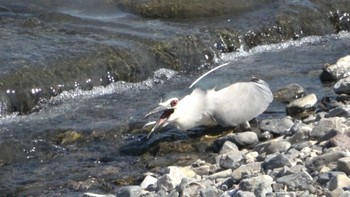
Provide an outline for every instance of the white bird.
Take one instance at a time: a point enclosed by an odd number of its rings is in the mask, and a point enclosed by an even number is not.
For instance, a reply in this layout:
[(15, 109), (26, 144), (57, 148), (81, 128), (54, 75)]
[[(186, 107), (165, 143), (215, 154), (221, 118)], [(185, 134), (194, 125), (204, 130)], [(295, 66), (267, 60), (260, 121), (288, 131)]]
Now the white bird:
[(187, 130), (199, 126), (209, 126), (220, 125), (225, 127), (228, 126), (237, 126), (253, 119), (265, 111), (269, 105), (273, 100), (273, 95), (267, 83), (260, 79), (254, 78), (248, 82), (240, 82), (232, 84), (220, 90), (206, 90), (196, 89), (190, 94), (180, 100), (177, 98), (172, 98), (164, 102), (159, 103), (159, 107), (146, 114), (145, 118), (146, 118), (158, 112), (163, 111), (163, 112), (159, 120), (145, 125), (146, 126), (153, 124), (154, 125), (149, 135), (153, 132), (169, 124), (171, 124), (181, 130)]

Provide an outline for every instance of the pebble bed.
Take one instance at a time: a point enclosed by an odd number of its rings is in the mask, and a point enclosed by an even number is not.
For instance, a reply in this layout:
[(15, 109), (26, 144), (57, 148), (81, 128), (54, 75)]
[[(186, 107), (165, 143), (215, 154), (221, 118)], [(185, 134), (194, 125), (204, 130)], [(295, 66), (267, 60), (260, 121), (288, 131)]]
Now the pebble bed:
[(209, 163), (203, 160), (198, 160), (189, 166), (168, 166), (160, 174), (148, 173), (140, 185), (125, 186), (118, 189), (117, 194), (101, 195), (90, 193), (83, 194), (87, 196), (105, 196), (130, 197), (142, 196), (146, 197), (157, 196), (163, 196), (176, 197), (180, 196), (223, 197), (245, 197), (264, 196), (273, 197), (298, 196), (302, 197), (313, 196), (325, 196), (329, 197), (344, 196), (350, 196), (350, 92), (350, 56), (346, 56), (333, 65), (326, 65), (320, 78), (324, 81), (335, 81), (334, 90), (339, 96), (332, 98), (326, 97), (318, 100), (314, 94), (304, 95), (303, 87), (297, 84), (292, 84), (275, 92), (275, 99), (289, 103), (286, 108), (287, 116), (282, 118), (262, 120), (256, 130), (229, 134), (216, 140), (212, 145), (217, 147), (218, 151), (215, 155), (215, 163)]

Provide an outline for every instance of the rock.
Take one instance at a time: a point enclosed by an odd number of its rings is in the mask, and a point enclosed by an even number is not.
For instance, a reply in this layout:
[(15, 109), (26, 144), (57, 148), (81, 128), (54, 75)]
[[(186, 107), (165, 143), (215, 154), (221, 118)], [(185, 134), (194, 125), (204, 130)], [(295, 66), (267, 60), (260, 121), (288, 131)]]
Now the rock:
[(292, 120), (289, 118), (280, 118), (276, 119), (266, 119), (261, 122), (259, 128), (264, 131), (269, 131), (277, 135), (283, 135), (287, 134), (294, 124)]
[(289, 142), (294, 145), (295, 143), (304, 142), (309, 139), (309, 136), (313, 128), (310, 126), (303, 123), (298, 123), (294, 125), (293, 125), (292, 129), (295, 130), (292, 132), (294, 132), (292, 136), (289, 138), (288, 139)]
[(340, 174), (345, 175), (347, 175), (343, 172), (339, 171), (330, 171), (328, 172), (320, 173), (318, 176), (317, 182), (321, 184), (322, 185), (326, 183), (332, 179), (334, 177)]
[(168, 191), (173, 189), (178, 185), (180, 184), (182, 179), (186, 177), (191, 177), (195, 176), (195, 172), (192, 169), (185, 167), (180, 168), (182, 167), (169, 166), (166, 170), (166, 174), (162, 176), (158, 179), (157, 184), (158, 190), (163, 190)]
[(323, 154), (319, 156), (315, 157), (310, 160), (306, 162), (306, 167), (307, 167), (309, 171), (315, 171), (320, 170), (323, 166), (333, 162), (337, 162), (338, 159), (344, 157), (348, 156), (349, 155), (345, 152), (340, 151), (338, 152), (331, 152)]
[(337, 168), (338, 170), (343, 172), (347, 174), (348, 175), (350, 175), (350, 157), (343, 157), (345, 158), (340, 158), (337, 163)]
[(182, 192), (182, 196), (195, 196), (199, 194), (200, 190), (205, 188), (205, 186), (199, 183), (195, 180), (187, 178), (183, 178), (180, 185), (179, 184), (180, 192), (181, 194)]
[(275, 100), (283, 102), (289, 102), (296, 99), (300, 98), (304, 96), (304, 88), (298, 84), (296, 83), (292, 83), (275, 91), (273, 94)]
[[(333, 88), (335, 93), (338, 94), (348, 94), (349, 96), (350, 92), (350, 76), (348, 76), (348, 77), (340, 79), (337, 83), (334, 84)], [(350, 66), (349, 67), (349, 74), (350, 72)], [(348, 64), (350, 65), (350, 63)]]
[(221, 149), (220, 150), (219, 154), (222, 154), (230, 152), (236, 152), (238, 151), (239, 153), (239, 150), (237, 146), (237, 145), (230, 141), (226, 141), (223, 145)]
[(221, 192), (215, 187), (214, 186), (210, 186), (204, 189), (200, 190), (200, 196), (203, 197), (215, 197), (220, 196)]
[(141, 192), (141, 187), (139, 186), (125, 186), (118, 189), (117, 194), (116, 196), (121, 197), (135, 197), (139, 196), (139, 195)]
[(296, 189), (307, 190), (313, 181), (312, 176), (311, 178), (310, 174), (305, 171), (302, 171), (302, 172), (295, 174), (286, 175), (276, 179), (276, 182), (279, 183), (286, 185), (289, 187)]
[(310, 94), (306, 96), (295, 100), (290, 103), (286, 106), (286, 109), (287, 115), (294, 115), (292, 116), (308, 111), (313, 111), (312, 107), (316, 104), (317, 100), (317, 98), (315, 94)]
[(248, 131), (249, 132), (244, 132), (235, 134), (232, 139), (235, 144), (240, 147), (248, 147), (254, 145), (258, 142), (258, 137), (256, 133)]
[(140, 185), (140, 186), (142, 189), (146, 189), (150, 187), (150, 186), (154, 186), (152, 187), (156, 188), (157, 180), (158, 179), (152, 176), (148, 175), (144, 178), (144, 179)]
[(342, 150), (345, 151), (349, 151), (350, 149), (350, 137), (347, 135), (335, 130), (331, 130), (330, 132), (336, 132), (336, 134), (329, 139), (328, 143), (325, 144), (325, 147), (338, 147)]
[(214, 179), (221, 178), (225, 178), (230, 177), (232, 173), (232, 169), (229, 169), (222, 171), (212, 174), (208, 176), (203, 176), (203, 178), (208, 178), (212, 180)]
[(272, 192), (272, 188), (271, 186), (273, 182), (273, 178), (271, 176), (265, 175), (257, 175), (259, 176), (243, 179), (239, 184), (239, 188), (240, 190), (253, 192), (257, 197), (265, 197), (267, 193)]
[(88, 192), (86, 193), (85, 194), (84, 192), (83, 197), (117, 197), (115, 195), (109, 194), (99, 194)]
[(290, 167), (292, 164), (290, 160), (284, 155), (280, 154), (279, 154), (271, 158), (269, 158), (267, 157), (262, 166), (265, 170), (278, 168), (286, 166)]
[(268, 197), (297, 197), (297, 194), (294, 192), (273, 192), (275, 193), (271, 193), (266, 196)]
[(350, 180), (346, 175), (340, 174), (338, 175), (337, 175), (330, 180), (328, 188), (331, 192), (332, 191), (338, 188), (350, 187)]
[(323, 71), (320, 77), (321, 80), (324, 81), (336, 81), (343, 78), (348, 77), (350, 72), (350, 54), (339, 59), (335, 64), (331, 65), (327, 64), (323, 66)]
[(348, 118), (350, 117), (350, 105), (343, 105), (345, 106), (341, 106), (331, 109), (325, 116), (325, 118), (337, 117), (341, 117)]
[(256, 195), (254, 193), (246, 191), (242, 191), (240, 190), (233, 196), (236, 197), (256, 197)]
[(269, 154), (275, 153), (284, 152), (290, 148), (291, 146), (291, 144), (287, 141), (280, 138), (282, 137), (261, 143), (255, 146), (253, 150), (258, 152), (260, 154), (264, 153)]
[(243, 158), (243, 156), (241, 152), (237, 151), (234, 151), (219, 155), (219, 165), (223, 168), (235, 168), (239, 167), (240, 163), (240, 162)]
[(334, 129), (341, 131), (344, 130), (344, 123), (346, 122), (346, 118), (334, 117), (332, 118), (324, 118), (319, 121), (318, 125), (316, 125), (313, 129), (310, 134), (310, 137), (318, 139), (320, 137), (326, 134), (329, 130)]
[(246, 177), (250, 177), (257, 174), (261, 171), (261, 167), (262, 163), (260, 162), (253, 162), (255, 163), (250, 163), (246, 165), (242, 165), (238, 168), (232, 171), (231, 175), (233, 179), (233, 180), (238, 182), (242, 179)]

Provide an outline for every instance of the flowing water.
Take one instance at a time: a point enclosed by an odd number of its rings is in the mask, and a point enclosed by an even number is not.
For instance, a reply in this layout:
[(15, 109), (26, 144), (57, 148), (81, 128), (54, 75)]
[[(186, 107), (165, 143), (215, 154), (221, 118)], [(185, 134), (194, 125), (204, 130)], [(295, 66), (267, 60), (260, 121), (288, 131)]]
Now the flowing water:
[[(144, 163), (146, 156), (139, 156), (161, 142), (188, 139), (187, 134), (171, 128), (152, 135), (150, 139), (146, 139), (147, 131), (141, 129), (143, 125), (156, 117), (146, 120), (142, 117), (161, 100), (175, 96), (181, 97), (191, 91), (188, 87), (195, 79), (208, 70), (208, 64), (200, 64), (185, 72), (180, 72), (168, 69), (155, 69), (145, 68), (145, 76), (134, 82), (129, 82), (114, 80), (115, 75), (106, 75), (109, 82), (102, 85), (94, 84), (89, 88), (62, 89), (56, 96), (39, 101), (31, 112), (25, 115), (19, 115), (15, 112), (4, 114), (0, 120), (0, 194), (45, 196), (58, 195), (70, 196), (79, 195), (87, 191), (112, 194), (119, 185), (139, 182), (150, 165)], [(295, 40), (290, 40), (274, 44), (260, 45), (250, 49), (221, 54), (213, 58), (214, 63), (220, 64), (228, 62), (228, 66), (218, 69), (195, 85), (201, 88), (221, 88), (233, 82), (249, 80), (251, 76), (256, 76), (265, 80), (273, 91), (291, 83), (297, 83), (304, 87), (307, 93), (316, 93), (318, 100), (325, 96), (335, 96), (330, 84), (322, 84), (319, 78), (324, 63), (334, 63), (341, 57), (350, 53), (350, 33), (345, 31), (340, 33), (321, 36), (308, 36)], [(24, 60), (33, 59), (27, 66), (30, 70), (47, 63), (47, 58), (58, 51), (46, 47), (43, 53), (37, 46), (48, 45), (59, 48), (56, 44), (64, 42), (72, 43), (70, 50), (72, 56), (91, 50), (95, 53), (96, 49), (89, 48), (99, 41), (129, 49), (137, 53), (141, 51), (135, 44), (134, 39), (130, 42), (126, 42), (130, 36), (145, 39), (149, 42), (166, 39), (171, 35), (195, 31), (199, 29), (186, 29), (194, 23), (199, 26), (204, 22), (185, 21), (171, 22), (153, 19), (144, 19), (121, 11), (117, 15), (96, 13), (93, 15), (60, 7), (62, 12), (78, 18), (77, 23), (83, 28), (92, 28), (89, 35), (80, 35), (72, 38), (54, 33), (53, 38), (46, 37), (48, 29), (37, 31), (46, 32), (38, 38), (38, 34), (33, 34), (37, 39), (27, 38), (28, 34), (20, 41), (11, 36), (11, 28), (6, 29), (7, 38), (1, 33), (2, 39), (13, 39), (10, 43), (15, 46), (6, 51), (3, 44), (1, 50), (5, 60), (9, 62), (0, 68), (3, 76), (26, 65)], [(263, 114), (258, 118), (279, 117), (284, 115), (285, 104), (274, 101), (267, 111), (272, 112)], [(148, 160), (181, 160), (174, 151), (164, 155), (147, 155)], [(92, 18), (96, 21), (103, 20), (103, 36), (99, 38), (100, 33), (90, 33), (98, 30), (83, 23)], [(206, 158), (206, 153), (194, 150), (186, 157), (201, 158)], [(108, 35), (117, 30), (119, 36)], [(98, 79), (98, 74), (92, 75), (91, 80)], [(15, 89), (8, 88), (7, 94), (11, 94)], [(40, 90), (33, 87), (33, 94)], [(145, 61), (153, 58), (144, 56)], [(228, 22), (226, 17), (221, 23)], [(253, 12), (255, 16), (262, 12)], [(6, 25), (15, 25), (6, 21)], [(22, 44), (27, 42), (28, 48)], [(195, 144), (199, 140), (192, 139)], [(30, 57), (23, 57), (26, 53)], [(10, 15), (14, 13), (4, 12)], [(26, 17), (22, 15), (16, 17)], [(122, 40), (120, 35), (124, 35)]]

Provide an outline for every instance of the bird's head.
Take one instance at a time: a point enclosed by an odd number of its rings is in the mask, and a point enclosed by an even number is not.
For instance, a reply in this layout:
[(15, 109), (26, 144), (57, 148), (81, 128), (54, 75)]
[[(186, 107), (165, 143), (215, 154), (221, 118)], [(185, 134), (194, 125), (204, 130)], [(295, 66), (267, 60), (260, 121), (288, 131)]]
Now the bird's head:
[(159, 119), (160, 120), (157, 120), (154, 126), (151, 131), (151, 133), (162, 127), (166, 126), (171, 115), (173, 114), (177, 107), (179, 100), (178, 98), (172, 98), (164, 102), (159, 103), (159, 106), (151, 111), (145, 115), (145, 119), (146, 118), (157, 113), (162, 111), (163, 112)]

